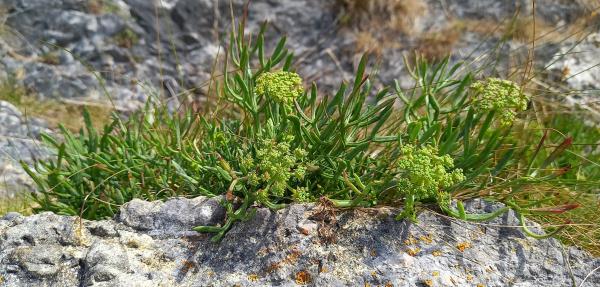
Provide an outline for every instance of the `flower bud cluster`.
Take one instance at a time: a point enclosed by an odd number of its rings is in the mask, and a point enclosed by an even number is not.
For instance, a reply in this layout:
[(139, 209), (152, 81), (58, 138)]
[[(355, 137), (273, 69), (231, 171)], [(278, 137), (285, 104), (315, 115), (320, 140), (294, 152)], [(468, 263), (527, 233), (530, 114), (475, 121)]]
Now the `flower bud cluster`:
[(277, 72), (265, 72), (259, 76), (256, 82), (256, 92), (258, 95), (267, 97), (276, 101), (277, 102), (285, 104), (291, 104), (295, 98), (301, 95), (304, 91), (301, 78), (297, 73), (284, 71), (279, 71)]
[(478, 94), (478, 98), (475, 101), (475, 107), (484, 111), (495, 111), (500, 120), (500, 124), (503, 126), (509, 126), (514, 122), (517, 112), (525, 110), (527, 108), (528, 98), (517, 84), (511, 81), (494, 78), (488, 78), (488, 79), (476, 82), (469, 87)]
[(306, 167), (302, 162), (307, 154), (305, 150), (299, 148), (291, 150), (289, 142), (280, 142), (278, 143), (273, 140), (264, 140), (256, 151), (256, 160), (249, 156), (242, 158), (241, 164), (242, 168), (248, 171), (249, 183), (254, 186), (262, 185), (268, 188), (271, 195), (278, 197), (283, 197), (290, 181), (295, 179), (301, 180), (305, 177)]
[(401, 148), (402, 157), (398, 163), (398, 166), (403, 172), (398, 184), (399, 189), (405, 193), (414, 195), (417, 201), (436, 197), (437, 193), (441, 190), (449, 187), (466, 179), (461, 169), (455, 169), (449, 172), (455, 166), (452, 159), (449, 155), (439, 156), (437, 148), (426, 146), (418, 148), (411, 145), (406, 145)]

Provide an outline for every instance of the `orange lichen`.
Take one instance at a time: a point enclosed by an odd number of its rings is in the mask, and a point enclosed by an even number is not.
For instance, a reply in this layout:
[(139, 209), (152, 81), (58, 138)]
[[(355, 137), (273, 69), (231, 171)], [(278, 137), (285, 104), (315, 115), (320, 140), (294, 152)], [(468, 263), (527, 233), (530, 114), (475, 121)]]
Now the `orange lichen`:
[(423, 235), (419, 237), (420, 240), (428, 244), (431, 244), (433, 241), (431, 237), (431, 235)]
[(186, 274), (192, 269), (197, 269), (197, 265), (195, 262), (191, 261), (185, 260), (181, 269), (181, 273)]
[(295, 275), (295, 282), (300, 285), (305, 285), (310, 283), (311, 281), (311, 276), (309, 272), (305, 270), (304, 270), (297, 272)]
[(417, 243), (417, 241), (414, 237), (410, 236), (408, 239), (404, 240), (404, 244), (407, 245), (413, 245)]
[(281, 263), (277, 262), (273, 263), (272, 263), (266, 268), (266, 272), (268, 273), (271, 273), (281, 268)]
[(278, 262), (274, 262), (269, 265), (265, 270), (267, 273), (271, 273), (281, 268), (283, 265), (294, 264), (298, 259), (301, 255), (301, 253), (298, 249), (294, 248), (293, 248), (287, 256), (282, 260)]
[(297, 261), (301, 254), (297, 249), (293, 249), (290, 253), (283, 261), (285, 263), (291, 264)]
[(297, 228), (300, 233), (307, 236), (308, 235), (310, 234), (310, 231), (307, 229), (303, 227), (299, 227)]
[(375, 249), (371, 249), (370, 252), (370, 254), (372, 257), (376, 257), (377, 255), (377, 251)]
[(456, 247), (460, 252), (464, 252), (466, 249), (471, 248), (471, 244), (468, 242), (461, 242), (457, 244)]
[(413, 256), (413, 257), (417, 255), (421, 250), (421, 249), (417, 247), (413, 249), (409, 249), (405, 252), (411, 256)]

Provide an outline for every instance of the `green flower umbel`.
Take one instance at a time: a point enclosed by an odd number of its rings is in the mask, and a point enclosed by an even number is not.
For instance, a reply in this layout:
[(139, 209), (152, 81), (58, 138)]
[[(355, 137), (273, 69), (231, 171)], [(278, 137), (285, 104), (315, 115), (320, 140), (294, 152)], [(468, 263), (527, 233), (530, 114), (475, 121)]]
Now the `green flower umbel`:
[(268, 97), (279, 103), (288, 104), (292, 103), (295, 98), (296, 98), (304, 92), (302, 85), (302, 80), (300, 76), (293, 72), (279, 71), (277, 72), (267, 72), (259, 76), (256, 82), (256, 92), (258, 95)]
[(453, 160), (449, 155), (439, 156), (437, 148), (429, 146), (418, 148), (411, 145), (406, 145), (401, 148), (401, 158), (398, 163), (398, 167), (401, 171), (398, 183), (398, 188), (405, 197), (404, 207), (402, 212), (396, 217), (397, 219), (408, 218), (416, 222), (416, 214), (414, 206), (415, 202), (434, 198), (445, 189), (466, 179), (461, 169), (455, 169), (449, 172), (454, 166)]
[(502, 126), (508, 126), (512, 124), (515, 119), (517, 112), (525, 110), (527, 108), (528, 98), (517, 84), (511, 81), (494, 78), (488, 78), (488, 79), (477, 82), (471, 85), (471, 89), (475, 91), (478, 95), (478, 97), (475, 101), (475, 107), (476, 107), (484, 111), (496, 111), (496, 114), (499, 118)]
[(305, 173), (305, 166), (300, 162), (306, 157), (306, 152), (302, 149), (291, 150), (289, 143), (285, 142), (281, 142), (277, 143), (272, 140), (267, 140), (262, 143), (262, 147), (256, 151), (257, 166), (260, 173), (256, 178), (259, 184), (262, 182), (267, 185), (271, 195), (278, 197), (283, 197), (289, 182), (295, 178), (299, 180), (303, 180)]
[(407, 194), (412, 194), (417, 201), (436, 197), (437, 193), (442, 189), (447, 188), (465, 179), (461, 169), (455, 169), (449, 172), (454, 166), (453, 160), (449, 155), (439, 156), (437, 148), (428, 146), (417, 148), (411, 145), (406, 145), (401, 148), (402, 156), (398, 163), (398, 167), (402, 172), (402, 176), (399, 180), (398, 186), (400, 190)]

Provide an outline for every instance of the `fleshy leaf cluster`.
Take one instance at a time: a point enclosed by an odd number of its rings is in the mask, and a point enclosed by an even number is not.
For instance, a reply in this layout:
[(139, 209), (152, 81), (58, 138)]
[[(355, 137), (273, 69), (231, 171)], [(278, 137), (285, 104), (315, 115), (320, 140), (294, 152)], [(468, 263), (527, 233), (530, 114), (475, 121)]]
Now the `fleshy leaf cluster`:
[(517, 84), (511, 81), (495, 78), (489, 78), (477, 82), (471, 85), (471, 89), (477, 93), (478, 97), (475, 101), (474, 106), (484, 111), (495, 111), (499, 118), (501, 126), (509, 126), (514, 122), (517, 112), (525, 110), (527, 108), (528, 98)]
[(304, 91), (302, 84), (302, 78), (297, 73), (284, 71), (278, 71), (276, 72), (265, 72), (258, 77), (256, 83), (256, 92), (258, 95), (268, 97), (277, 102), (285, 104), (290, 104), (296, 98), (301, 95)]

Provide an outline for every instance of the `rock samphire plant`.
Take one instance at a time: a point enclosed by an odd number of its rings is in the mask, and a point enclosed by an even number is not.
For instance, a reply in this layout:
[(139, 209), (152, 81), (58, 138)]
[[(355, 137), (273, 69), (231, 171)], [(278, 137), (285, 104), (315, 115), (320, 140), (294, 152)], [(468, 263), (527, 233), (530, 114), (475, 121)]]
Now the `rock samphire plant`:
[[(375, 90), (367, 70), (367, 57), (361, 58), (353, 82), (342, 84), (334, 95), (320, 95), (316, 84), (305, 84), (293, 68), (293, 56), (285, 47), (285, 38), (281, 39), (268, 56), (264, 47), (264, 28), (254, 37), (246, 36), (242, 25), (231, 33), (222, 75), (213, 82), (220, 97), (216, 107), (203, 115), (189, 111), (172, 114), (162, 107), (151, 106), (125, 120), (117, 117), (99, 133), (94, 129), (88, 114), (83, 113), (88, 127), (77, 135), (63, 128), (61, 137), (44, 135), (45, 142), (56, 149), (56, 156), (24, 167), (40, 188), (35, 195), (38, 211), (49, 211), (92, 219), (112, 217), (122, 204), (134, 198), (154, 200), (178, 196), (222, 196), (228, 219), (220, 226), (196, 226), (195, 231), (215, 233), (214, 240), (220, 240), (235, 222), (248, 219), (258, 205), (277, 210), (293, 202), (313, 202), (326, 200), (338, 208), (369, 207), (384, 205), (404, 207), (397, 217), (415, 220), (418, 207), (425, 204), (437, 205), (442, 213), (465, 220), (480, 221), (491, 219), (511, 209), (519, 213), (525, 233), (535, 237), (548, 237), (560, 229), (541, 235), (527, 229), (523, 217), (536, 212), (562, 212), (576, 206), (567, 204), (559, 206), (548, 205), (546, 199), (527, 195), (525, 191), (537, 185), (567, 188), (575, 182), (561, 179), (567, 168), (558, 165), (556, 160), (570, 144), (570, 139), (549, 149), (544, 144), (545, 138), (538, 142), (525, 142), (516, 134), (527, 122), (527, 96), (515, 82), (493, 78), (480, 79), (461, 64), (450, 65), (448, 58), (432, 66), (418, 57), (410, 69), (415, 87), (403, 90), (396, 81), (394, 87)], [(506, 206), (488, 214), (467, 214), (461, 200), (468, 198), (484, 198), (501, 202)]]

